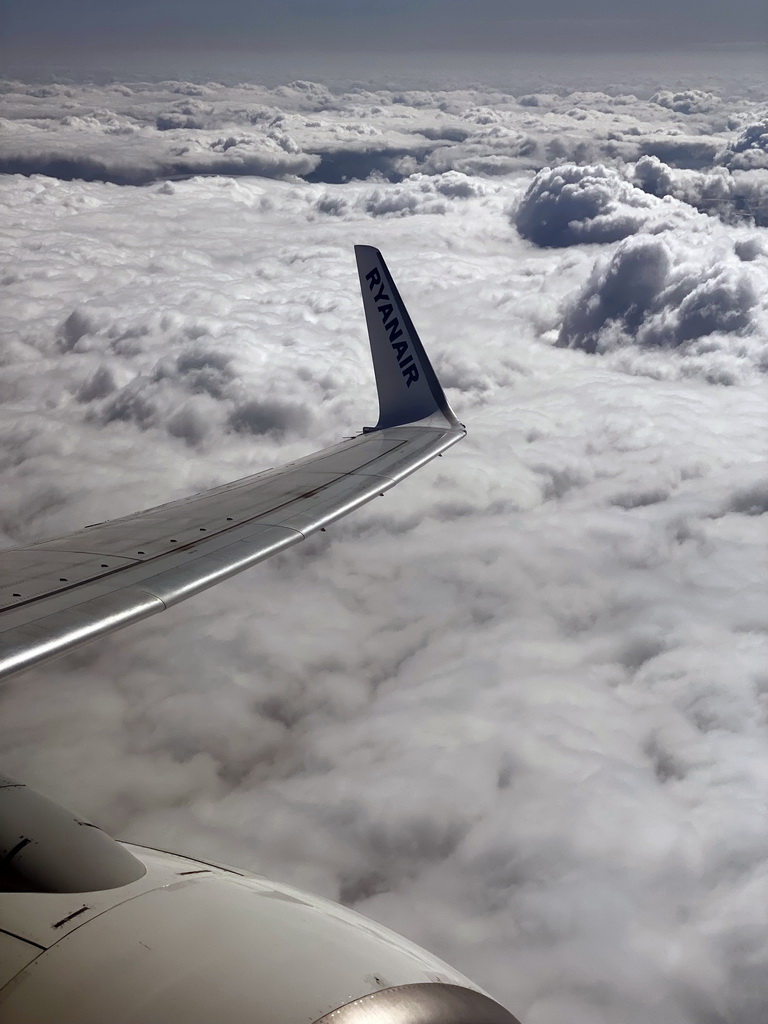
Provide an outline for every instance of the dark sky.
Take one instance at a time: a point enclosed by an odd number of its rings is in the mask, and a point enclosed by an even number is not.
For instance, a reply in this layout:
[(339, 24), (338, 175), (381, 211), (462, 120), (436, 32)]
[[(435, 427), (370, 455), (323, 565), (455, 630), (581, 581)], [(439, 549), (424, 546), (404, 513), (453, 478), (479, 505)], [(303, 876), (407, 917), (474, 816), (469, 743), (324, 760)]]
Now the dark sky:
[(587, 50), (690, 49), (699, 46), (758, 45), (765, 36), (767, 0), (644, 0), (633, 3), (608, 0), (391, 0), (385, 4), (360, 0), (133, 0), (122, 4), (103, 0), (4, 0), (0, 23), (4, 47), (41, 45), (54, 51), (74, 46), (110, 49), (203, 47), (208, 44), (241, 46), (267, 51), (274, 48), (304, 50), (336, 49), (391, 53), (402, 50), (580, 51)]

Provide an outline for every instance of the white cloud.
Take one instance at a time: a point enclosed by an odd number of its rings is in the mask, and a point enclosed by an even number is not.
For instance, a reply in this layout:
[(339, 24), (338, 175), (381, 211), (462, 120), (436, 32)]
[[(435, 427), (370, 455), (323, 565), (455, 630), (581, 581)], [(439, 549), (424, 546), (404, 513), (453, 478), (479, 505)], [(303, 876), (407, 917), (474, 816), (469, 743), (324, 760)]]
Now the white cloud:
[[(357, 86), (333, 93), (325, 84), (300, 80), (273, 89), (251, 84), (141, 82), (103, 87), (81, 85), (32, 87), (19, 82), (6, 83), (2, 91), (6, 122), (0, 154), (3, 170), (138, 184), (173, 174), (210, 173), (314, 176), (316, 180), (343, 181), (378, 171), (390, 179), (419, 170), (434, 174), (454, 169), (472, 175), (501, 176), (559, 161), (612, 164), (650, 154), (676, 166), (704, 169), (734, 141), (734, 132), (758, 121), (760, 109), (744, 87), (726, 92), (727, 105), (702, 90), (658, 91), (648, 100), (615, 88), (609, 91), (559, 88), (518, 95), (494, 89), (403, 90)], [(289, 160), (275, 149), (290, 138)], [(699, 112), (680, 114), (681, 104)], [(238, 145), (222, 149), (233, 138)]]
[(601, 166), (581, 166), (566, 164), (553, 168), (545, 168), (537, 174), (513, 214), (515, 225), (520, 235), (538, 245), (558, 247), (594, 242), (613, 242), (635, 233), (656, 215), (657, 220), (669, 211), (647, 194), (621, 179), (614, 170)]
[(712, 93), (697, 89), (689, 89), (676, 92), (661, 90), (653, 95), (650, 101), (675, 112), (686, 114), (693, 114), (706, 113), (717, 108), (721, 102), (720, 98)]
[(317, 157), (299, 152), (288, 136), (271, 133), (259, 135), (242, 132), (226, 137), (209, 132), (183, 130), (166, 126), (162, 129), (140, 128), (114, 131), (76, 119), (63, 127), (37, 128), (20, 140), (17, 133), (9, 136), (0, 145), (0, 169), (7, 174), (45, 174), (64, 179), (102, 180), (124, 185), (142, 185), (166, 176), (225, 173), (274, 177), (308, 173), (320, 163)]
[[(337, 171), (383, 163), (397, 179), (335, 183), (216, 176), (135, 188), (38, 176), (0, 178), (4, 230), (0, 530), (6, 545), (53, 535), (281, 463), (375, 421), (375, 398), (351, 252), (358, 240), (381, 246), (469, 435), (464, 443), (395, 491), (297, 549), (129, 631), (13, 681), (0, 692), (3, 767), (128, 838), (242, 865), (352, 902), (455, 962), (531, 1024), (581, 1021), (762, 1024), (768, 997), (765, 975), (768, 736), (766, 728), (765, 443), (766, 229), (704, 217), (687, 206), (711, 184), (646, 160), (632, 185), (640, 139), (716, 137), (722, 150), (738, 129), (717, 126), (718, 110), (690, 115), (620, 94), (558, 94), (536, 108), (485, 90), (333, 92), (296, 83), (282, 92), (256, 87), (131, 84), (8, 93), (4, 102), (18, 152), (45, 136), (35, 153), (109, 161), (112, 168), (158, 168), (183, 136), (192, 158), (231, 161), (252, 145), (270, 156), (269, 175), (317, 153), (338, 158)], [(599, 149), (615, 146), (612, 165), (542, 172), (524, 204), (538, 245), (520, 238), (508, 215), (535, 179), (515, 151), (516, 139), (588, 141)], [(188, 100), (213, 108), (205, 129), (156, 130), (157, 116)], [(759, 121), (756, 103), (729, 97), (749, 125)], [(507, 160), (501, 176), (456, 161)], [(729, 181), (711, 163), (699, 173)]]
[(768, 167), (768, 116), (757, 121), (746, 125), (738, 136), (729, 146), (726, 152), (725, 163), (732, 169), (750, 170), (758, 168), (762, 169)]
[(759, 169), (730, 171), (725, 167), (717, 166), (706, 172), (689, 170), (673, 169), (654, 156), (645, 156), (636, 163), (631, 180), (645, 191), (657, 196), (669, 195), (691, 205), (704, 212), (713, 214), (728, 222), (753, 222), (760, 226), (768, 226), (768, 171)]
[[(710, 232), (697, 232), (682, 239), (669, 230), (650, 236), (644, 233), (623, 242), (608, 256), (599, 258), (583, 287), (565, 304), (557, 344), (593, 353), (618, 353), (618, 363), (625, 371), (661, 375), (699, 375), (710, 382), (727, 384), (759, 378), (768, 369), (768, 349), (766, 342), (768, 268), (757, 236), (749, 235), (736, 241), (716, 227)], [(673, 359), (660, 356), (659, 349), (674, 353)]]
[[(591, 352), (610, 352), (628, 345), (674, 349), (696, 358), (704, 377), (730, 384), (730, 376), (764, 372), (768, 364), (765, 330), (767, 312), (760, 300), (768, 283), (765, 267), (755, 267), (739, 259), (737, 255), (711, 248), (711, 242), (698, 252), (667, 237), (640, 236), (622, 243), (608, 259), (598, 261), (583, 288), (567, 307), (557, 343)], [(691, 373), (693, 360), (683, 362), (683, 372)]]
[(412, 173), (398, 185), (383, 187), (378, 185), (345, 190), (347, 196), (338, 191), (322, 192), (314, 202), (314, 209), (323, 214), (338, 217), (360, 217), (363, 213), (373, 217), (408, 216), (417, 214), (444, 215), (449, 211), (450, 201), (476, 199), (498, 192), (497, 188), (461, 172), (453, 170), (440, 174)]

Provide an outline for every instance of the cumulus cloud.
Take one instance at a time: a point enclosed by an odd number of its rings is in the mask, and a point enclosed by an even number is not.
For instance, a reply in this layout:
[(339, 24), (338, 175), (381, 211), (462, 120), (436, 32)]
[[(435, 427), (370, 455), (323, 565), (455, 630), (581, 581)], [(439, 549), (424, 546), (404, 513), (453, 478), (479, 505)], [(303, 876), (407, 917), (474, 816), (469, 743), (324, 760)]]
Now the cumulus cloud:
[(428, 188), (418, 192), (400, 185), (396, 191), (376, 189), (370, 193), (365, 202), (365, 211), (374, 216), (399, 215), (408, 215), (416, 213), (427, 213), (442, 214), (446, 212), (446, 204), (435, 197), (434, 192)]
[(311, 417), (304, 407), (292, 403), (270, 400), (251, 400), (238, 404), (229, 417), (229, 423), (233, 430), (242, 433), (259, 435), (269, 433), (276, 433), (282, 436), (287, 430), (307, 432)]
[[(441, 460), (317, 538), (194, 600), (10, 683), (0, 691), (3, 767), (128, 839), (235, 864), (345, 900), (450, 959), (532, 1024), (581, 1021), (763, 1024), (768, 997), (765, 974), (768, 733), (766, 727), (765, 451), (768, 236), (760, 224), (699, 215), (710, 190), (755, 171), (712, 163), (692, 174), (640, 152), (655, 137), (721, 151), (761, 115), (756, 100), (730, 91), (711, 110), (686, 114), (650, 101), (657, 84), (630, 97), (626, 85), (578, 92), (532, 83), (538, 106), (490, 88), (284, 87), (179, 82), (9, 87), (4, 96), (9, 154), (29, 151), (34, 177), (1, 176), (3, 326), (0, 384), (0, 536), (4, 545), (38, 540), (283, 463), (375, 422), (376, 400), (350, 246), (363, 240), (381, 247), (470, 436)], [(41, 175), (58, 156), (162, 174), (176, 145), (190, 161), (222, 160), (230, 174), (142, 187)], [(332, 160), (334, 180), (298, 180), (303, 160)], [(238, 173), (251, 146), (270, 157), (266, 175)], [(158, 130), (157, 118), (175, 113), (205, 124)], [(596, 155), (577, 167), (569, 155), (582, 143)], [(544, 171), (547, 145), (567, 153)]]
[(717, 162), (721, 147), (720, 141), (716, 138), (678, 137), (676, 133), (669, 135), (655, 134), (639, 141), (637, 148), (638, 154), (654, 156), (674, 167), (703, 170), (712, 166)]
[(553, 168), (545, 168), (537, 174), (513, 214), (515, 225), (521, 236), (541, 246), (560, 247), (593, 242), (613, 242), (635, 233), (663, 208), (651, 197), (622, 179), (615, 170), (600, 166), (582, 166), (566, 164)]
[(371, 186), (348, 190), (347, 196), (338, 192), (322, 192), (313, 203), (314, 209), (321, 214), (350, 219), (366, 214), (372, 217), (400, 217), (421, 214), (442, 216), (449, 212), (452, 201), (478, 199), (490, 194), (498, 194), (498, 188), (458, 171), (448, 171), (442, 174), (430, 175), (418, 172), (389, 187)]
[(727, 148), (724, 160), (725, 164), (732, 169), (750, 170), (768, 168), (768, 117), (764, 117), (757, 121), (746, 125), (735, 140)]
[(7, 136), (0, 145), (0, 174), (44, 174), (65, 180), (106, 181), (124, 185), (143, 185), (162, 177), (201, 174), (231, 174), (276, 177), (309, 173), (319, 162), (317, 157), (299, 152), (289, 137), (271, 133), (261, 136), (243, 133), (226, 137), (198, 132), (192, 136), (167, 122), (157, 129), (137, 129), (129, 133), (104, 134), (100, 126), (94, 131), (91, 125), (69, 125), (64, 129), (40, 129), (20, 140), (15, 136)]
[(704, 377), (723, 383), (734, 383), (732, 364), (759, 373), (767, 368), (768, 345), (764, 336), (765, 306), (760, 303), (766, 279), (737, 256), (710, 249), (692, 253), (672, 238), (640, 236), (623, 242), (607, 260), (599, 260), (583, 288), (566, 307), (557, 344), (600, 354), (632, 345), (676, 349), (700, 358), (683, 364), (688, 373), (696, 361)]
[(705, 169), (733, 142), (733, 130), (755, 121), (758, 107), (742, 93), (729, 94), (725, 116), (720, 96), (701, 90), (659, 91), (645, 100), (630, 92), (565, 88), (518, 94), (487, 88), (402, 89), (359, 85), (333, 90), (326, 84), (301, 80), (271, 88), (252, 84), (142, 82), (38, 87), (18, 82), (0, 83), (4, 121), (0, 165), (7, 172), (143, 184), (158, 177), (199, 173), (298, 175), (318, 182), (339, 183), (380, 174), (392, 182), (418, 171), (436, 175), (452, 169), (473, 176), (502, 177), (557, 161), (614, 165), (649, 153), (674, 166)]
[(718, 107), (721, 101), (719, 97), (712, 93), (697, 89), (689, 89), (676, 92), (662, 90), (654, 94), (650, 101), (678, 113), (691, 114), (706, 113)]
[(703, 212), (714, 214), (727, 221), (751, 221), (760, 226), (768, 226), (768, 171), (758, 170), (745, 171), (737, 170), (732, 172), (720, 165), (707, 172), (701, 172), (671, 168), (656, 157), (646, 155), (635, 164), (632, 174), (632, 181), (645, 191), (656, 196), (672, 196), (695, 207)]

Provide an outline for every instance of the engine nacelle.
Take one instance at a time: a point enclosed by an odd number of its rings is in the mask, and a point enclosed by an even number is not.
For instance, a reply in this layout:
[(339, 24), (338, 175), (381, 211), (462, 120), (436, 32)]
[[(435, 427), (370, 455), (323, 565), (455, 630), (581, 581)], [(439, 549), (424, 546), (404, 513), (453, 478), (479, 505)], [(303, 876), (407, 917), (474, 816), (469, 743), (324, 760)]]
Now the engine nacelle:
[[(395, 933), (337, 904), (238, 870), (117, 842), (29, 789), (8, 780), (0, 786), (0, 857), (4, 865), (0, 898), (0, 1024), (234, 1024), (309, 1024), (332, 1019), (334, 1024), (517, 1024), (514, 1017), (459, 972)], [(90, 863), (102, 888), (87, 890)]]

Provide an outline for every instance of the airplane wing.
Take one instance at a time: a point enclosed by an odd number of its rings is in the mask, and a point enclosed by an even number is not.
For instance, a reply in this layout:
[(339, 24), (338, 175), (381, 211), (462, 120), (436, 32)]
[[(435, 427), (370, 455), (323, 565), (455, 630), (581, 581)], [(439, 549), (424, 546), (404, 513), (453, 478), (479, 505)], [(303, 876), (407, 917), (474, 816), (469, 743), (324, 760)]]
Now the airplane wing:
[(367, 246), (355, 247), (381, 411), (376, 427), (364, 429), (363, 434), (275, 470), (269, 470), (193, 496), (80, 530), (67, 536), (0, 553), (0, 679), (34, 665), (171, 606), (300, 541), (382, 493), (462, 438), (466, 432), (452, 411), (379, 250)]

